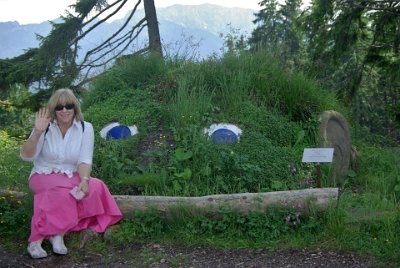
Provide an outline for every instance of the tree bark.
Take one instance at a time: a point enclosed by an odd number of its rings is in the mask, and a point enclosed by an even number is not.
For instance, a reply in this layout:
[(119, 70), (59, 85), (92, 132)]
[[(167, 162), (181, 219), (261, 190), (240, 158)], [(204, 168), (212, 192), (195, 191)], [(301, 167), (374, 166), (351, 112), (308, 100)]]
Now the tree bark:
[[(209, 214), (218, 215), (223, 207), (232, 209), (244, 214), (252, 212), (264, 212), (268, 208), (279, 206), (288, 207), (292, 207), (307, 212), (310, 208), (314, 208), (320, 211), (326, 210), (331, 205), (336, 206), (338, 200), (339, 192), (338, 188), (315, 188), (309, 189), (260, 193), (245, 193), (222, 195), (213, 195), (197, 197), (150, 196), (140, 196), (118, 195), (113, 196), (125, 218), (133, 218), (135, 211), (142, 211), (154, 209), (163, 215), (168, 216), (177, 211), (185, 209), (202, 214)], [(27, 195), (25, 193), (0, 190), (0, 197), (12, 197), (13, 200), (21, 200)]]
[(250, 212), (263, 212), (268, 208), (276, 206), (296, 207), (304, 211), (306, 211), (312, 207), (322, 211), (328, 208), (333, 201), (335, 206), (338, 200), (339, 188), (320, 188), (316, 189), (309, 189), (260, 193), (244, 193), (225, 195), (213, 195), (198, 197), (182, 197), (160, 196), (137, 196), (115, 195), (114, 197), (118, 205), (125, 217), (132, 217), (135, 211), (144, 211), (150, 209), (154, 209), (162, 214), (167, 215), (179, 208), (188, 208), (201, 213), (206, 213), (218, 214), (221, 207), (229, 207), (241, 213), (246, 214)]
[(0, 197), (3, 197), (8, 198), (12, 200), (21, 200), (25, 198), (27, 194), (23, 192), (19, 192), (15, 191), (7, 190), (0, 189)]
[(149, 48), (151, 52), (156, 53), (162, 56), (162, 50), (159, 30), (157, 16), (155, 7), (154, 2), (154, 0), (144, 0), (144, 7), (147, 24), (149, 40)]

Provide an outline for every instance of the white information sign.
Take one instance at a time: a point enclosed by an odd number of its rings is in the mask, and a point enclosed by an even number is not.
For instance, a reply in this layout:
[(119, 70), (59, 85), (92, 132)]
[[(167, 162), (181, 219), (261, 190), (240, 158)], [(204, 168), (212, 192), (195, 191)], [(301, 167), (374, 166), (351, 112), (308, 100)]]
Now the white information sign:
[(302, 162), (317, 162), (321, 163), (332, 162), (333, 156), (334, 148), (305, 148), (303, 154)]

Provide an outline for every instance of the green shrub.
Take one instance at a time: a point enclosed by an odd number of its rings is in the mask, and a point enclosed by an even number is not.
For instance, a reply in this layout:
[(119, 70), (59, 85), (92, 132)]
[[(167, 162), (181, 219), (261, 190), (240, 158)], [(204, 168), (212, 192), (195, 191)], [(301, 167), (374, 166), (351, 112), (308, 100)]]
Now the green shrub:
[(96, 176), (105, 181), (113, 193), (121, 193), (118, 191), (121, 179), (125, 177), (127, 174), (131, 174), (135, 172), (137, 163), (135, 161), (134, 150), (131, 150), (137, 142), (137, 140), (134, 136), (125, 140), (104, 140), (101, 138), (96, 138), (96, 147), (93, 162), (93, 176)]
[(134, 216), (134, 220), (123, 220), (121, 226), (118, 230), (118, 232), (115, 232), (112, 237), (114, 243), (122, 245), (126, 245), (126, 243), (131, 243), (136, 241), (140, 241), (144, 239), (153, 239), (162, 235), (162, 234), (168, 227), (166, 220), (162, 217), (155, 211), (151, 211), (143, 212), (137, 211)]
[(23, 86), (15, 85), (7, 92), (2, 92), (0, 95), (0, 123), (1, 121), (0, 129), (6, 132), (11, 136), (19, 139), (24, 138), (28, 136), (32, 128), (32, 114), (29, 108), (27, 108), (27, 103), (29, 99), (32, 94)]
[(30, 226), (30, 215), (32, 215), (32, 196), (27, 196), (23, 201), (14, 199), (13, 194), (8, 197), (0, 197), (0, 236), (3, 240), (4, 238), (19, 239), (25, 239), (29, 236)]
[[(123, 89), (117, 94), (113, 94), (103, 101), (92, 105), (86, 109), (84, 111), (85, 120), (89, 121), (93, 124), (94, 128), (100, 131), (103, 127), (114, 120), (129, 126), (132, 125), (144, 126), (148, 127), (148, 122), (146, 122), (150, 117), (159, 113), (158, 104), (152, 100), (152, 94), (149, 90), (143, 89)], [(159, 116), (155, 116), (156, 121)]]
[(32, 168), (31, 163), (27, 162), (21, 160), (19, 156), (20, 145), (22, 141), (15, 138), (9, 136), (7, 132), (0, 130), (0, 178), (1, 176), (0, 184), (0, 188), (13, 190), (17, 190), (22, 191), (27, 190), (27, 183), (31, 168)]

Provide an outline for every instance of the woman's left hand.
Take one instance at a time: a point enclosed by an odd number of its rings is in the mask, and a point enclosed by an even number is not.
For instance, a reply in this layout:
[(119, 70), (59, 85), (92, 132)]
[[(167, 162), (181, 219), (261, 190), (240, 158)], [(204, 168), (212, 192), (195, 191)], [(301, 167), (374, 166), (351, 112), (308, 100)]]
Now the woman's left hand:
[(89, 184), (87, 180), (82, 180), (84, 181), (81, 181), (78, 187), (78, 191), (83, 191), (81, 192), (85, 193), (85, 196), (89, 191)]

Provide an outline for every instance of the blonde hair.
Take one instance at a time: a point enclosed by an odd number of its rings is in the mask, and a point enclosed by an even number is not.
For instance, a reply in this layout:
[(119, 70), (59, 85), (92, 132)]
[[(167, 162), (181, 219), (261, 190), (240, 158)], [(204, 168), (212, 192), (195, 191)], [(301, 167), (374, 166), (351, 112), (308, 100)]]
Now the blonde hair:
[(55, 107), (62, 102), (64, 102), (70, 104), (74, 104), (74, 118), (78, 121), (84, 121), (83, 115), (80, 108), (80, 104), (78, 100), (71, 89), (67, 88), (62, 88), (55, 91), (50, 98), (48, 102), (47, 108), (48, 108), (52, 123), (53, 122), (55, 121), (56, 115)]

